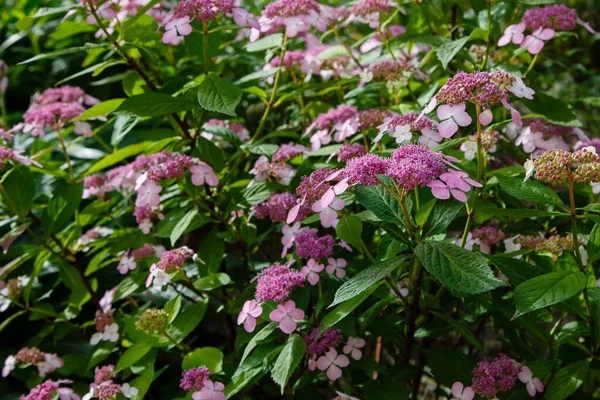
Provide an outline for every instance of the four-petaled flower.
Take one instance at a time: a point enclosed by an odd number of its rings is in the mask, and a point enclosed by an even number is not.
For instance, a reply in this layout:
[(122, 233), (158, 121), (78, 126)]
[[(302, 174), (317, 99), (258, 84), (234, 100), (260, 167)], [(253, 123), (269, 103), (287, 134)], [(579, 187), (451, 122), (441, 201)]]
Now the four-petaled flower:
[(256, 323), (256, 319), (261, 315), (262, 311), (262, 307), (254, 300), (249, 300), (244, 303), (242, 310), (238, 316), (237, 321), (238, 325), (244, 324), (244, 328), (247, 332), (251, 332), (255, 329)]
[(341, 258), (336, 259), (332, 258), (328, 258), (328, 264), (326, 268), (327, 273), (332, 274), (336, 273), (335, 274), (337, 278), (341, 279), (346, 275), (346, 271), (345, 268), (347, 265), (347, 263), (345, 259)]
[(276, 309), (271, 312), (269, 316), (271, 320), (275, 322), (279, 322), (279, 327), (284, 333), (289, 334), (295, 331), (297, 325), (296, 321), (301, 321), (304, 317), (304, 311), (296, 307), (295, 302), (290, 300), (283, 304), (279, 304)]
[(366, 345), (365, 339), (359, 338), (349, 337), (347, 343), (343, 348), (343, 352), (346, 354), (350, 354), (351, 357), (356, 360), (360, 360), (362, 357), (362, 353), (361, 349)]
[(132, 386), (128, 383), (124, 383), (121, 387), (121, 393), (122, 393), (124, 397), (129, 398), (136, 396), (139, 394), (139, 390), (135, 387)]
[(530, 54), (538, 54), (542, 50), (544, 46), (544, 42), (553, 38), (555, 33), (555, 31), (551, 29), (544, 29), (542, 26), (535, 31), (531, 34), (526, 37), (521, 44), (522, 47), (526, 47)]
[(510, 25), (505, 29), (503, 36), (499, 39), (498, 44), (499, 47), (505, 46), (511, 42), (515, 44), (519, 44), (523, 41), (524, 37), (523, 33), (526, 29), (526, 25), (527, 24), (523, 23), (516, 24)]
[(472, 119), (466, 111), (466, 105), (463, 103), (451, 106), (449, 105), (441, 105), (437, 110), (437, 114), (441, 121), (438, 130), (440, 135), (445, 138), (451, 138), (458, 130), (458, 126), (466, 127), (472, 123)]
[(183, 41), (185, 36), (189, 35), (192, 31), (192, 27), (190, 24), (190, 18), (187, 16), (182, 16), (184, 17), (174, 19), (168, 22), (165, 26), (165, 32), (162, 38), (163, 43), (170, 44), (175, 46), (179, 44)]
[(191, 179), (192, 183), (196, 186), (201, 186), (205, 184), (205, 183), (213, 187), (218, 185), (218, 179), (213, 170), (208, 164), (202, 162), (189, 168), (192, 174)]
[(310, 284), (313, 286), (317, 284), (319, 280), (319, 272), (322, 272), (325, 268), (323, 264), (317, 263), (314, 259), (310, 259), (306, 266), (302, 267), (300, 272), (305, 275)]
[(405, 142), (410, 142), (412, 139), (412, 135), (411, 128), (409, 124), (405, 124), (407, 125), (400, 125), (395, 127), (393, 133), (390, 135), (396, 139), (396, 143), (401, 144)]
[(157, 207), (160, 203), (160, 198), (159, 194), (162, 190), (162, 187), (151, 180), (147, 180), (141, 185), (137, 191), (138, 195), (136, 199), (136, 206), (142, 207), (147, 205), (153, 207)]
[(345, 206), (345, 201), (336, 197), (329, 205), (323, 206), (321, 201), (318, 201), (313, 204), (312, 209), (314, 212), (318, 212), (322, 226), (325, 228), (335, 227), (339, 221), (337, 211), (342, 210)]
[(541, 393), (544, 391), (544, 386), (542, 382), (539, 378), (534, 378), (531, 370), (526, 366), (522, 366), (521, 370), (517, 375), (520, 381), (526, 384), (527, 391), (533, 398), (538, 392)]
[(126, 252), (121, 258), (117, 267), (118, 271), (122, 274), (126, 274), (131, 270), (135, 270), (136, 266), (135, 258), (129, 256), (129, 252)]
[(451, 195), (458, 200), (465, 203), (467, 200), (466, 192), (470, 191), (472, 186), (478, 187), (482, 187), (482, 185), (470, 178), (466, 172), (453, 170), (440, 175), (440, 180), (431, 181), (427, 184), (432, 190), (432, 194), (439, 199), (449, 199)]
[(456, 400), (473, 400), (475, 395), (475, 394), (474, 390), (470, 387), (465, 387), (463, 383), (459, 382), (455, 382), (452, 387), (452, 394)]
[(219, 382), (213, 382), (210, 380), (204, 381), (204, 385), (200, 391), (193, 393), (192, 398), (194, 400), (225, 400), (225, 396), (223, 392), (225, 387), (223, 383)]
[(326, 371), (326, 375), (330, 380), (334, 381), (338, 379), (342, 376), (342, 368), (349, 366), (349, 359), (344, 355), (338, 355), (337, 351), (333, 348), (332, 348), (322, 356), (318, 358), (317, 363), (317, 368), (322, 371)]

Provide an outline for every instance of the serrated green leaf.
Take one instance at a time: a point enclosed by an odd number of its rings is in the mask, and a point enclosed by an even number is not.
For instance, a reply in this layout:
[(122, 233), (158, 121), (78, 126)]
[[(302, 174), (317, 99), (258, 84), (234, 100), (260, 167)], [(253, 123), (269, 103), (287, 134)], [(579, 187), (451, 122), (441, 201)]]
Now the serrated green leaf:
[(469, 35), (465, 37), (442, 44), (437, 50), (437, 56), (440, 61), (445, 69), (446, 69), (451, 60), (452, 60), (465, 45), (469, 39)]
[(336, 227), (336, 232), (340, 239), (344, 240), (344, 241), (360, 251), (363, 252), (363, 242), (361, 237), (362, 231), (362, 224), (361, 219), (353, 215), (347, 215), (345, 214), (340, 216), (340, 220)]
[(536, 181), (531, 180), (524, 182), (519, 178), (514, 178), (498, 175), (497, 178), (502, 189), (510, 195), (520, 200), (541, 204), (550, 204), (565, 208), (564, 204), (555, 191), (544, 185)]
[(195, 107), (194, 103), (182, 97), (174, 97), (167, 94), (156, 92), (151, 92), (132, 96), (119, 105), (115, 112), (127, 114), (132, 114), (141, 117), (150, 117), (161, 116), (189, 110)]
[(515, 291), (516, 312), (513, 318), (516, 318), (529, 312), (550, 306), (568, 299), (580, 293), (586, 287), (586, 279), (584, 274), (578, 271), (558, 271), (538, 276), (526, 281), (518, 286)]
[(486, 260), (481, 254), (472, 252), (450, 243), (425, 241), (418, 244), (414, 251), (417, 256), (427, 271), (431, 274), (444, 286), (457, 295), (464, 296), (487, 292), (507, 284), (495, 277)]
[(291, 335), (275, 362), (275, 363), (271, 371), (272, 380), (279, 385), (281, 389), (281, 394), (283, 394), (287, 383), (294, 371), (298, 366), (303, 357), (306, 352), (306, 345), (303, 338), (298, 335)]
[(198, 88), (198, 101), (201, 107), (209, 111), (217, 112), (232, 116), (236, 116), (235, 109), (241, 99), (242, 93), (239, 87), (236, 86), (228, 81), (213, 73), (208, 73), (203, 79)]
[(590, 366), (590, 360), (582, 360), (570, 364), (560, 369), (556, 374), (546, 389), (546, 400), (564, 400), (568, 398), (577, 391), (577, 390), (583, 383), (588, 373)]
[(275, 33), (267, 36), (245, 45), (245, 49), (249, 52), (256, 52), (278, 47), (281, 47), (283, 40), (283, 34), (279, 33)]

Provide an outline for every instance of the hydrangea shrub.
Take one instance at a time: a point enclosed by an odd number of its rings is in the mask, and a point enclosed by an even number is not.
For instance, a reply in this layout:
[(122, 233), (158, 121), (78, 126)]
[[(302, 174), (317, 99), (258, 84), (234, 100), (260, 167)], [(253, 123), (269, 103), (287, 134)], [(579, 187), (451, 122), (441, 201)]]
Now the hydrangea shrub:
[(419, 1), (359, 0), (354, 2), (193, 0), (80, 0), (76, 2), (12, 0), (0, 12), (0, 276), (1, 398), (30, 400), (217, 399), (588, 399), (600, 397), (600, 205), (600, 142), (596, 120), (600, 106), (595, 26), (599, 15), (590, 2), (512, 1)]

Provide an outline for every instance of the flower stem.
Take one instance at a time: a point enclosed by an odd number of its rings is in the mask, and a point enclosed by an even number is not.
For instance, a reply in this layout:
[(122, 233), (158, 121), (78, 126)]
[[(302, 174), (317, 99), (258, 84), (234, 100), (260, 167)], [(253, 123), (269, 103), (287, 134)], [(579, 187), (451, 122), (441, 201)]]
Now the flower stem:
[(284, 34), (278, 69), (275, 76), (271, 95), (266, 107), (265, 111), (261, 119), (258, 127), (256, 131), (252, 137), (249, 143), (251, 144), (255, 142), (264, 128), (268, 115), (273, 105), (278, 85), (279, 80), (283, 66), (284, 58), (286, 50), (288, 35)]
[(57, 129), (58, 138), (64, 155), (68, 166), (70, 181), (75, 182), (74, 172), (72, 166), (71, 162), (70, 157), (68, 154), (66, 146), (63, 138), (60, 132), (60, 129)]
[(529, 72), (531, 71), (535, 64), (538, 58), (539, 54), (539, 53), (535, 55), (530, 64), (528, 68), (524, 74), (523, 77), (526, 77)]
[(362, 71), (364, 68), (357, 59), (352, 52), (351, 49), (345, 41), (343, 41), (338, 31), (335, 27), (335, 25), (332, 29), (332, 30), (335, 36), (343, 47), (345, 48), (348, 54)]
[(377, 29), (378, 31), (380, 36), (383, 43), (393, 60), (396, 60), (396, 56), (395, 56), (385, 35), (380, 26), (379, 25)]
[(208, 75), (210, 62), (209, 51), (209, 47), (208, 26), (207, 22), (203, 22), (203, 42), (204, 64), (204, 73)]

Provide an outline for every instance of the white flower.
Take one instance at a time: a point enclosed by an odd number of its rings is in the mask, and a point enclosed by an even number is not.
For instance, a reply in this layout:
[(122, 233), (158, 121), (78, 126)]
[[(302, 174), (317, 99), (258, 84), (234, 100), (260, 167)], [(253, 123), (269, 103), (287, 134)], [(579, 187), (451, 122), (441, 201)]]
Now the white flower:
[(103, 333), (101, 332), (97, 332), (93, 334), (90, 339), (90, 344), (92, 345), (96, 345), (101, 341), (103, 340)]
[(412, 139), (412, 134), (409, 124), (404, 125), (395, 127), (394, 132), (390, 135), (395, 138), (397, 143), (401, 144), (405, 142), (410, 142)]
[(130, 398), (139, 394), (139, 390), (137, 388), (133, 387), (128, 383), (124, 383), (121, 387), (121, 391), (123, 395), (127, 398)]
[(516, 96), (520, 98), (525, 98), (533, 101), (533, 96), (536, 92), (534, 90), (526, 86), (523, 80), (517, 77), (514, 82), (512, 86), (507, 87), (507, 91), (508, 90)]
[(524, 164), (524, 166), (526, 173), (524, 180), (525, 183), (533, 174), (535, 169), (535, 166), (533, 160), (529, 159)]
[(16, 357), (13, 355), (9, 355), (5, 360), (4, 366), (2, 370), (2, 377), (7, 377), (10, 373), (16, 366)]
[(119, 336), (118, 329), (119, 327), (117, 323), (113, 323), (107, 326), (106, 326), (102, 335), (103, 340), (108, 341), (115, 342), (118, 340)]
[(158, 289), (161, 289), (162, 287), (170, 282), (171, 278), (170, 274), (169, 274), (164, 271), (160, 269), (156, 269), (154, 272), (153, 288), (154, 287)]
[(55, 369), (63, 367), (64, 364), (62, 359), (55, 354), (44, 353), (44, 360), (38, 364), (38, 371), (40, 377), (44, 377), (49, 373), (53, 372)]

